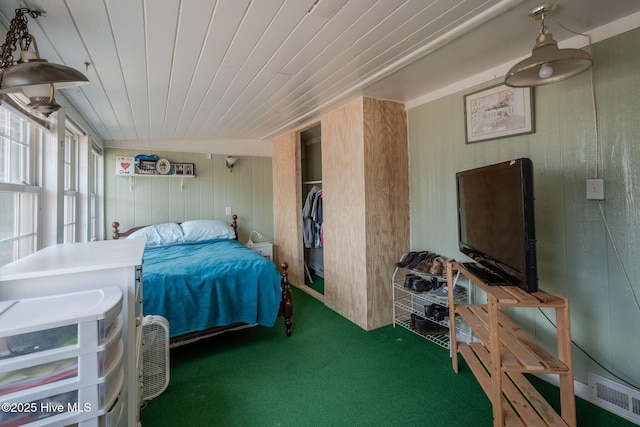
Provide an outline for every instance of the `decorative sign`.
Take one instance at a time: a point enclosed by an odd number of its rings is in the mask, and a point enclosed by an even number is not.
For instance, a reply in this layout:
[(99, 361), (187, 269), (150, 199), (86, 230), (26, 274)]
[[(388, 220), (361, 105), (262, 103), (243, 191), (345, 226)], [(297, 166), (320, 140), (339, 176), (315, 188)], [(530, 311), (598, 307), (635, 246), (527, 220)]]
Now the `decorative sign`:
[(123, 176), (130, 176), (134, 175), (134, 157), (116, 156), (116, 175)]

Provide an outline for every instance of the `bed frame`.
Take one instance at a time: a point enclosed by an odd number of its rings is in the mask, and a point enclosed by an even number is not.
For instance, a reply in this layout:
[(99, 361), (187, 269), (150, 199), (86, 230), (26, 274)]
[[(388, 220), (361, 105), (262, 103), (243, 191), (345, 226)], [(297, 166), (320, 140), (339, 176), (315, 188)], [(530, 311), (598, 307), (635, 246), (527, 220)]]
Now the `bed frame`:
[[(286, 330), (286, 335), (291, 337), (292, 331), (292, 320), (293, 308), (290, 284), (288, 280), (288, 263), (283, 261), (280, 265), (282, 278), (281, 283), (282, 297), (279, 309), (278, 316), (284, 317), (284, 323)], [(254, 326), (249, 324), (239, 323), (235, 323), (227, 326), (215, 327), (206, 330), (175, 337), (170, 340), (171, 347), (175, 347), (207, 338), (229, 331), (242, 329)], [(125, 238), (134, 232), (146, 226), (140, 226), (132, 228), (123, 232), (119, 231), (120, 222), (112, 222), (113, 231), (111, 236), (114, 240)], [(238, 232), (237, 215), (233, 215), (231, 226), (234, 230), (235, 240), (238, 240)]]

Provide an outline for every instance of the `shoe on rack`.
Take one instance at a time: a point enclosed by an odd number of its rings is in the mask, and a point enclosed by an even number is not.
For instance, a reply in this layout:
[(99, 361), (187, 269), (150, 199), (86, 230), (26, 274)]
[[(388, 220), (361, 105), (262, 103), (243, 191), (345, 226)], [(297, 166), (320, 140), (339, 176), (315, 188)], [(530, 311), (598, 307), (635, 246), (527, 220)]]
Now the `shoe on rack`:
[(429, 335), (434, 336), (443, 335), (449, 332), (448, 328), (444, 326), (419, 317), (418, 315), (415, 321), (415, 330), (423, 335)]
[(429, 291), (432, 289), (430, 281), (418, 276), (412, 282), (412, 290), (413, 290), (419, 293)]
[[(448, 285), (444, 285), (434, 290), (429, 291), (429, 295), (438, 299), (448, 299), (449, 294), (448, 289)], [(462, 293), (462, 289), (457, 285), (454, 285), (453, 289), (453, 293), (455, 299), (457, 297)]]
[(448, 307), (445, 307), (434, 303), (425, 307), (425, 316), (430, 319), (438, 321), (443, 321), (449, 315), (449, 311)]
[(412, 273), (408, 273), (405, 277), (404, 284), (404, 288), (409, 289), (413, 289), (413, 281), (419, 277)]
[(439, 278), (434, 276), (431, 280), (431, 286), (432, 290), (429, 292), (430, 296), (434, 296), (430, 294), (432, 294), (436, 291), (442, 287), (446, 286), (447, 281), (441, 281), (437, 279)]
[(413, 269), (425, 259), (429, 253), (428, 251), (421, 251), (423, 252), (418, 252), (411, 262), (408, 262), (405, 268), (412, 269)]
[(425, 305), (425, 316), (428, 318), (433, 318), (434, 316), (434, 310), (436, 306), (436, 305), (434, 302), (433, 304), (427, 305)]
[(448, 307), (441, 306), (437, 304), (434, 308), (433, 315), (433, 319), (437, 321), (442, 321), (447, 317), (449, 316), (449, 311)]
[(438, 255), (434, 253), (428, 253), (428, 254), (414, 269), (418, 271), (422, 272), (428, 275), (432, 265), (433, 260), (438, 256)]
[(405, 268), (408, 264), (408, 263), (412, 262), (415, 257), (416, 257), (417, 253), (418, 252), (410, 252), (403, 258), (398, 262), (395, 264), (398, 268), (399, 267)]
[(425, 319), (413, 313), (411, 313), (410, 318), (410, 327), (412, 330), (416, 330), (417, 326), (417, 323), (420, 321), (424, 321)]
[(440, 256), (438, 256), (433, 259), (429, 272), (430, 274), (438, 276), (442, 275), (445, 268), (445, 262), (443, 258)]
[(431, 289), (435, 289), (439, 288), (442, 284), (443, 283), (439, 282), (438, 277), (433, 276), (432, 278), (431, 276)]

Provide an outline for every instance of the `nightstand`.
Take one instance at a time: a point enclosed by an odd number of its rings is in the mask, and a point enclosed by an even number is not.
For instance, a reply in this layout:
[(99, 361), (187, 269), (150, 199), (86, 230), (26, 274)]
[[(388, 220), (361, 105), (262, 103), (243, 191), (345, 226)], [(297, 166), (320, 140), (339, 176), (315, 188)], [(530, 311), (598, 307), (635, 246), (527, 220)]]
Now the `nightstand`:
[(259, 243), (254, 243), (252, 247), (248, 247), (251, 249), (259, 253), (266, 258), (267, 258), (272, 261), (273, 261), (273, 244), (269, 242), (257, 242)]

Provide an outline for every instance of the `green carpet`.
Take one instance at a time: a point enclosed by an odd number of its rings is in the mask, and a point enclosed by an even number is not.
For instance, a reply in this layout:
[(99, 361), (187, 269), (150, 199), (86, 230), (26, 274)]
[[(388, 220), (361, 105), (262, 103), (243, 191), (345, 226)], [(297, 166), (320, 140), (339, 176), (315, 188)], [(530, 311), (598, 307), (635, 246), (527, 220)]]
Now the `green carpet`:
[(313, 289), (321, 294), (324, 294), (324, 278), (320, 276), (314, 274), (312, 277), (313, 281), (311, 282), (307, 279), (305, 280), (305, 284), (309, 287)]
[[(294, 288), (293, 336), (286, 338), (281, 318), (274, 328), (257, 327), (227, 334), (172, 350), (169, 387), (163, 394), (148, 403), (140, 414), (143, 426), (373, 426), (492, 426), (491, 405), (473, 375), (462, 361), (459, 374), (453, 372), (448, 350), (431, 343), (400, 327), (389, 326), (366, 332), (329, 309), (313, 298)], [(633, 426), (629, 422), (578, 399), (578, 426)], [(534, 383), (550, 399), (557, 400), (557, 388), (541, 380)]]

